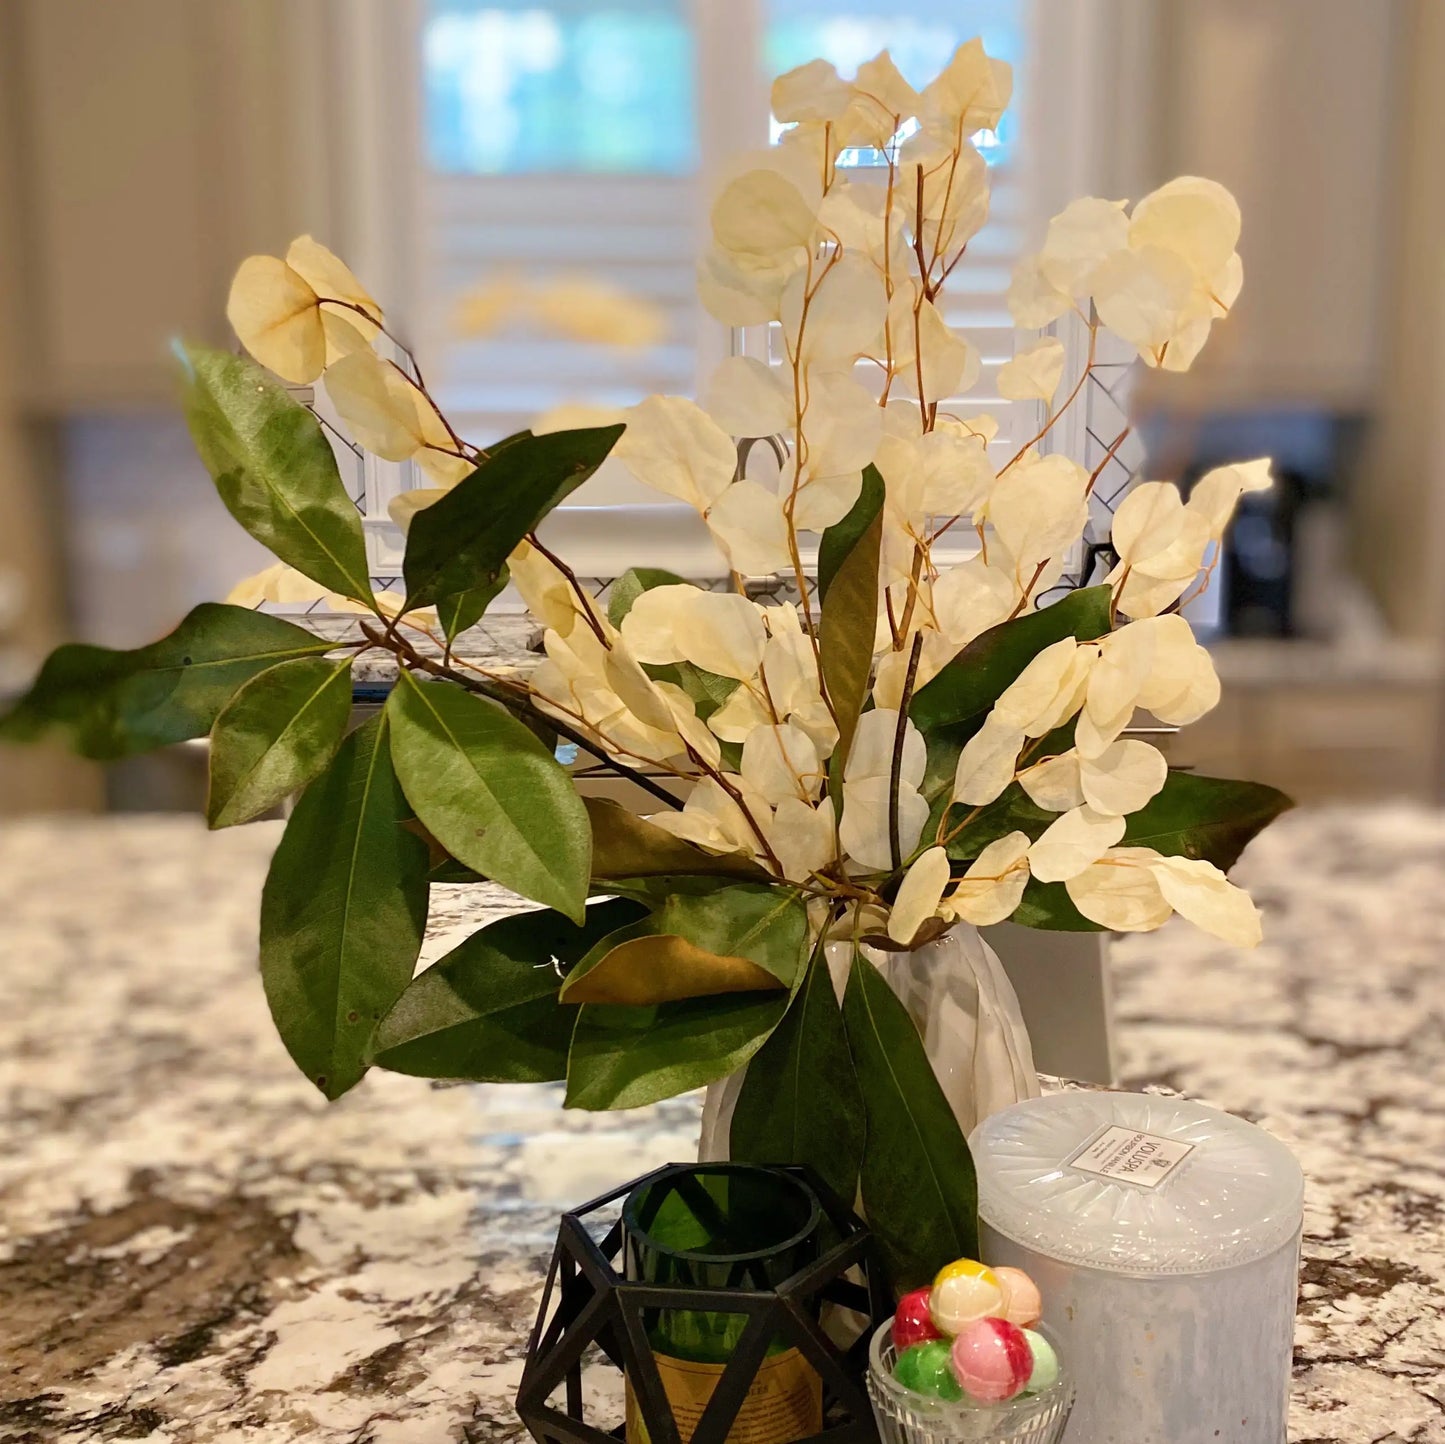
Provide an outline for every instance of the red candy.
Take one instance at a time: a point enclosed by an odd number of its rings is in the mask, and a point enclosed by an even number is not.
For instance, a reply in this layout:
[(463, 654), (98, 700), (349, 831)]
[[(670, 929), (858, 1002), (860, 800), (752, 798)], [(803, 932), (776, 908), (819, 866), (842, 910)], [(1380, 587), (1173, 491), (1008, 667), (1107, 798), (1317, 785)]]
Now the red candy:
[(940, 1332), (934, 1325), (930, 1311), (930, 1289), (924, 1286), (903, 1296), (897, 1307), (892, 1328), (892, 1336), (895, 1348), (900, 1352), (913, 1345), (941, 1338)]
[(1033, 1353), (1022, 1329), (1003, 1319), (988, 1316), (968, 1324), (953, 1342), (952, 1361), (957, 1381), (970, 1397), (982, 1403), (999, 1403), (1015, 1397), (1027, 1385), (1033, 1369)]

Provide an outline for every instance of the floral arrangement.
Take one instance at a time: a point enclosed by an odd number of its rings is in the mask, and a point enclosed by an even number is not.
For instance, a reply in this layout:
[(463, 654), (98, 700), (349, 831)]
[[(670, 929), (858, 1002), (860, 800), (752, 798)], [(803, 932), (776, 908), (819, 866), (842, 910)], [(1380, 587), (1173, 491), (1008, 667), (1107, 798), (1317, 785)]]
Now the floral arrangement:
[[(1087, 197), (1057, 215), (1008, 291), (1014, 319), (1032, 333), (1068, 316), (1090, 336), (1084, 373), (1065, 379), (1063, 342), (1035, 334), (1001, 370), (1000, 393), (1044, 403), (1045, 424), (1007, 459), (990, 458), (995, 421), (944, 407), (980, 376), (979, 352), (944, 319), (944, 287), (989, 212), (988, 170), (970, 137), (997, 124), (1011, 93), (1010, 68), (970, 41), (921, 93), (881, 53), (848, 82), (822, 61), (781, 76), (772, 93), (782, 143), (748, 161), (717, 196), (698, 289), (711, 315), (732, 326), (776, 325), (783, 364), (733, 355), (716, 370), (702, 402), (662, 396), (576, 429), (543, 425), (481, 446), (457, 435), (365, 286), (311, 237), (239, 267), (227, 313), (249, 356), (185, 350), (188, 424), (228, 509), (279, 561), (224, 604), (200, 605), (166, 638), (131, 652), (63, 646), (0, 728), (12, 740), (56, 734), (88, 757), (112, 758), (209, 733), (211, 825), (235, 825), (299, 791), (261, 900), (261, 974), (277, 1027), (298, 1066), (331, 1099), (376, 1067), (437, 1078), (566, 1082), (568, 1105), (595, 1110), (651, 1103), (748, 1068), (731, 1133), (735, 1156), (806, 1163), (873, 1217), (900, 1283), (919, 1283), (950, 1257), (975, 1256), (972, 1162), (911, 1022), (864, 948), (914, 949), (959, 924), (1145, 931), (1178, 913), (1233, 944), (1259, 941), (1257, 910), (1224, 870), (1287, 801), (1267, 788), (1172, 771), (1154, 745), (1126, 734), (1137, 711), (1183, 726), (1216, 704), (1220, 683), (1179, 608), (1210, 581), (1209, 557), (1241, 493), (1270, 484), (1266, 460), (1213, 470), (1184, 498), (1172, 482), (1143, 482), (1122, 501), (1097, 575), (1044, 606), (1080, 546), (1099, 472), (1049, 447), (1089, 376), (1101, 327), (1124, 339), (1150, 368), (1185, 370), (1240, 291), (1239, 210), (1219, 184), (1184, 177), (1133, 204)], [(610, 454), (642, 482), (695, 507), (720, 549), (726, 592), (638, 566), (596, 601), (537, 528)], [(413, 459), (433, 484), (403, 497), (405, 593), (373, 595), (360, 521), (320, 423), (282, 386), (321, 381), (357, 444), (388, 460)], [(492, 880), (541, 906), (487, 926), (414, 978), (432, 883)], [(491, 669), (452, 650), (510, 581), (545, 628), (545, 658), (529, 673)], [(361, 614), (354, 636), (337, 643), (251, 605), (306, 595)], [(381, 713), (351, 731), (351, 663), (370, 651), (395, 657), (397, 680)], [(656, 804), (648, 817), (578, 791), (578, 772), (629, 779)], [(775, 438), (782, 465), (766, 484), (738, 463), (753, 438)], [(757, 604), (744, 579), (780, 571), (797, 600)], [(828, 940), (854, 944), (841, 1003), (822, 955)], [(943, 535), (977, 535), (977, 554), (953, 566), (934, 561)], [(878, 151), (869, 170), (839, 168), (841, 150)]]

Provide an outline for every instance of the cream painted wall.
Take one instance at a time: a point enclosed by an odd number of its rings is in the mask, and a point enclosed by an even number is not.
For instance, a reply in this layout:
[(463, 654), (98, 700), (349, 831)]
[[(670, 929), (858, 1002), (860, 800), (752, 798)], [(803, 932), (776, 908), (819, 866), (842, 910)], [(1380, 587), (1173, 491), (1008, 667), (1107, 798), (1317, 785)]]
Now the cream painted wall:
[[(167, 343), (172, 336), (224, 343), (226, 285), (237, 261), (251, 250), (280, 248), (301, 229), (336, 235), (335, 225), (354, 221), (337, 203), (346, 183), (326, 166), (318, 150), (327, 127), (347, 123), (335, 24), (347, 0), (257, 0), (220, 4), (187, 0), (4, 0), (0, 5), (0, 519), (0, 564), (20, 568), (26, 597), (15, 644), (36, 660), (67, 635), (77, 590), (64, 585), (61, 541), (76, 535), (63, 510), (60, 431), (70, 417), (108, 412), (173, 416), (176, 381)], [(0, 813), (98, 804), (99, 770), (67, 758), (0, 748)]]
[(1395, 165), (1400, 190), (1383, 259), (1386, 272), (1384, 354), (1378, 425), (1358, 500), (1356, 528), (1358, 558), (1394, 626), (1405, 634), (1445, 641), (1445, 430), (1441, 423), (1445, 378), (1445, 85), (1445, 5), (1436, 0), (1410, 0), (1404, 42), (1405, 63), (1400, 82), (1406, 108)]
[(1381, 319), (1395, 200), (1394, 152), (1399, 145), (1408, 0), (1166, 0), (1160, 7), (1159, 69), (1153, 87), (1157, 118), (1156, 179), (1190, 172), (1223, 181), (1239, 198), (1245, 221), (1240, 250), (1245, 263), (1245, 291), (1228, 325), (1219, 327), (1196, 367), (1191, 392), (1256, 401), (1300, 397), (1353, 407), (1373, 400), (1386, 330)]

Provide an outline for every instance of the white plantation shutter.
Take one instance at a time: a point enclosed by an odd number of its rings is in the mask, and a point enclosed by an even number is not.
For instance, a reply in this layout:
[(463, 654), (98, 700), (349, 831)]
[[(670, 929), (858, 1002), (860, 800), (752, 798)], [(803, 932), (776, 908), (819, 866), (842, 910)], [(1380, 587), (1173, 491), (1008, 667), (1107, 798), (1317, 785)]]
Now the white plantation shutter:
[[(482, 443), (521, 428), (541, 412), (568, 400), (626, 407), (647, 394), (690, 392), (696, 378), (697, 310), (694, 281), (696, 180), (691, 177), (630, 175), (528, 176), (438, 176), (431, 185), (430, 216), (436, 251), (434, 281), (437, 304), (454, 312), (456, 299), (477, 282), (515, 275), (533, 283), (582, 274), (611, 283), (660, 309), (666, 320), (666, 341), (635, 354), (554, 336), (510, 330), (493, 337), (445, 341), (443, 371), (434, 386), (444, 409), (463, 435)], [(452, 317), (437, 316), (436, 330), (445, 333)]]

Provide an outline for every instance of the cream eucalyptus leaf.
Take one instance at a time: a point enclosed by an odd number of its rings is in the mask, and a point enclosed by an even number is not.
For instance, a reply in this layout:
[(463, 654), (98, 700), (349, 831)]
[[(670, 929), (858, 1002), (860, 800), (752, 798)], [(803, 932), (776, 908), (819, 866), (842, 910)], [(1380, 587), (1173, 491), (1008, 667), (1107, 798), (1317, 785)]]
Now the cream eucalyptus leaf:
[(737, 878), (750, 881), (767, 881), (768, 873), (743, 853), (712, 854), (646, 820), (614, 800), (591, 796), (582, 798), (593, 830), (592, 878), (610, 880), (699, 875)]
[(1110, 629), (1109, 587), (1099, 586), (1074, 591), (1057, 603), (992, 627), (968, 645), (914, 696), (909, 716), (925, 731), (981, 718), (1040, 651), (1066, 637), (1087, 641), (1107, 634)]

